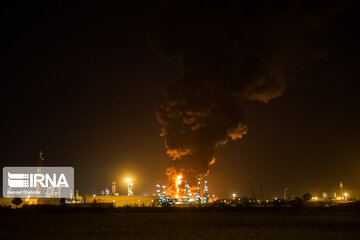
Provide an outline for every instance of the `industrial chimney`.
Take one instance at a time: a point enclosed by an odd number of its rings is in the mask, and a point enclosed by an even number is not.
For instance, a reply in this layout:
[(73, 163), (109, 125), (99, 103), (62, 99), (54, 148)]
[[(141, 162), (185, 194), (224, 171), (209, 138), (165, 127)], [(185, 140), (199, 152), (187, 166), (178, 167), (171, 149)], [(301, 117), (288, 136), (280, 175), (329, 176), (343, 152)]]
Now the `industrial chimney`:
[(205, 179), (204, 182), (204, 192), (203, 203), (208, 203), (209, 199), (208, 190), (207, 183), (207, 179)]
[(164, 186), (166, 185), (162, 186), (162, 197), (165, 197), (166, 193), (166, 186)]
[(287, 198), (287, 193), (288, 189), (286, 186), (284, 189), (284, 199), (286, 202)]
[(116, 183), (114, 180), (112, 183), (112, 194), (115, 195), (116, 195)]
[(201, 184), (201, 180), (202, 179), (198, 178), (198, 185), (197, 190), (198, 190), (197, 194), (196, 199), (200, 204), (201, 202), (201, 189), (200, 191)]

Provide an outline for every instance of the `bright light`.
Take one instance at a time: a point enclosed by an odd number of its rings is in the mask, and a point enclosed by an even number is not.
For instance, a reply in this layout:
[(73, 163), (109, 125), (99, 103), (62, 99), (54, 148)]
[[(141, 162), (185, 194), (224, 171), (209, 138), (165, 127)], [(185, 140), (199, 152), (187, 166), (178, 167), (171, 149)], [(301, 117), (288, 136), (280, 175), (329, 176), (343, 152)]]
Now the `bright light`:
[[(176, 179), (175, 186), (176, 184), (176, 189), (177, 193), (181, 192), (180, 191), (179, 186), (182, 182), (182, 175), (181, 174), (177, 176)], [(176, 194), (178, 195), (180, 194)]]
[(176, 179), (176, 184), (179, 185), (183, 182), (182, 181), (181, 178), (182, 180), (182, 175), (179, 175), (176, 177), (177, 181)]
[(319, 198), (317, 197), (312, 197), (313, 200), (317, 200)]
[(133, 184), (131, 178), (127, 178), (126, 177), (125, 182), (127, 182), (128, 186), (128, 196), (132, 196), (133, 194), (133, 189), (132, 188)]
[(344, 193), (344, 196), (347, 197), (348, 195), (348, 193)]
[(232, 195), (235, 199), (236, 195), (234, 192)]

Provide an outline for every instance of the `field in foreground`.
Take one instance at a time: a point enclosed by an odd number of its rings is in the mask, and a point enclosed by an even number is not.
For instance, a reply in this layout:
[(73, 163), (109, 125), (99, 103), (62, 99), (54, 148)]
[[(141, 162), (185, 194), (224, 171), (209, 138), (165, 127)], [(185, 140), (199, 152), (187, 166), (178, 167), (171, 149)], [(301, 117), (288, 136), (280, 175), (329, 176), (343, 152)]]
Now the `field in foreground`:
[(105, 239), (139, 239), (143, 240), (150, 239), (184, 239), (188, 240), (215, 239), (299, 239), (360, 239), (360, 211), (338, 210), (285, 210), (211, 211), (193, 211), (189, 210), (163, 211), (148, 211), (144, 212), (138, 211), (76, 213), (72, 212), (62, 213), (58, 212), (49, 214), (44, 212), (15, 212), (0, 215), (0, 239), (8, 240), (13, 239), (76, 239), (80, 240)]

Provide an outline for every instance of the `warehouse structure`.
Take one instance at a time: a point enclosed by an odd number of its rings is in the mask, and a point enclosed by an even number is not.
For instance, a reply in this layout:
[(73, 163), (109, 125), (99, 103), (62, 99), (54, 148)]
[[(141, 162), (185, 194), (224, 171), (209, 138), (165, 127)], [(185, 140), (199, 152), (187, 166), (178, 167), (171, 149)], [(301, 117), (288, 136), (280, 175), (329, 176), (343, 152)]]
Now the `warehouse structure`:
[(130, 195), (126, 196), (127, 195), (107, 195), (105, 196), (85, 196), (84, 201), (84, 203), (91, 204), (93, 204), (112, 203), (114, 207), (124, 207), (128, 206), (135, 207), (152, 207), (157, 206), (159, 202), (159, 198), (155, 196)]

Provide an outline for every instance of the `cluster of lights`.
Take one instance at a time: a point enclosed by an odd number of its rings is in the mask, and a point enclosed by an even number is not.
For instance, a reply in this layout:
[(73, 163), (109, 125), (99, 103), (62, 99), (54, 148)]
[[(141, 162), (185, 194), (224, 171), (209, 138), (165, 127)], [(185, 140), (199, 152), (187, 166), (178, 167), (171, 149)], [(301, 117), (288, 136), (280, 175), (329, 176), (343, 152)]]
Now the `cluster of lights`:
[(162, 197), (165, 197), (166, 193), (166, 186), (164, 186), (166, 185), (162, 186)]
[(30, 196), (27, 196), (26, 201), (27, 202), (30, 204), (34, 204), (33, 203), (32, 201), (30, 202), (29, 203), (30, 199)]
[(156, 186), (156, 193), (159, 198), (161, 198), (161, 193), (160, 186), (158, 183)]
[(196, 201), (199, 203), (201, 203), (201, 195), (200, 190), (201, 182), (201, 178), (198, 178), (198, 191), (196, 195)]
[(164, 184), (162, 187), (162, 191), (161, 193), (160, 186), (158, 183), (156, 186), (157, 190), (157, 194), (159, 198), (159, 202), (160, 204), (164, 203), (168, 201), (168, 197), (166, 197), (166, 187)]
[(133, 191), (132, 187), (133, 189), (133, 184), (130, 178), (126, 178), (125, 181), (126, 183), (127, 181), (128, 187), (128, 196), (132, 196), (133, 195)]
[[(192, 192), (190, 186), (190, 185), (186, 179), (184, 179), (182, 174), (178, 174), (174, 179), (175, 188), (176, 192), (175, 191), (175, 196), (171, 197), (166, 197), (166, 186), (162, 186), (162, 193), (161, 190), (161, 186), (160, 184), (156, 184), (156, 193), (152, 195), (154, 196), (158, 196), (160, 204), (162, 203), (175, 204), (181, 204), (195, 202), (201, 203), (201, 202), (205, 203), (209, 203), (210, 201), (210, 197), (208, 193), (207, 180), (205, 180), (203, 196), (203, 198), (201, 197), (200, 190), (200, 186), (201, 180), (202, 179), (198, 178), (198, 191), (196, 192)], [(184, 182), (184, 189), (181, 188), (181, 184), (183, 184)]]
[(186, 180), (185, 181), (185, 199), (188, 201), (189, 200), (191, 195), (190, 188), (190, 187)]
[(336, 200), (343, 200), (347, 201), (349, 195), (347, 194), (349, 193), (344, 193), (342, 197), (338, 196), (340, 197), (336, 197)]
[(208, 203), (209, 201), (208, 189), (207, 185), (207, 181), (205, 178), (204, 194), (203, 201), (204, 203)]

